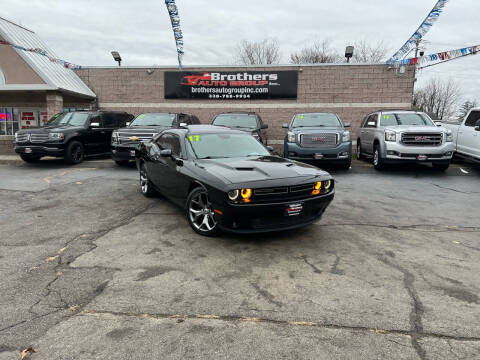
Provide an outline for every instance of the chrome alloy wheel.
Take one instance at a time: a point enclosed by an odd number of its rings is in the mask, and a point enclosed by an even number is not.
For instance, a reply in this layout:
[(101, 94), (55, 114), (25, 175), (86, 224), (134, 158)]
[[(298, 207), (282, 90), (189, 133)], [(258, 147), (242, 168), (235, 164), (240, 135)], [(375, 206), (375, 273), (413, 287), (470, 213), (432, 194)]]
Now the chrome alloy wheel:
[(196, 194), (190, 201), (188, 211), (191, 223), (196, 229), (202, 232), (208, 232), (213, 230), (218, 225), (214, 217), (214, 213), (209, 203), (207, 194), (204, 190)]
[(376, 167), (378, 165), (379, 161), (379, 153), (378, 149), (375, 149), (374, 154), (373, 163)]

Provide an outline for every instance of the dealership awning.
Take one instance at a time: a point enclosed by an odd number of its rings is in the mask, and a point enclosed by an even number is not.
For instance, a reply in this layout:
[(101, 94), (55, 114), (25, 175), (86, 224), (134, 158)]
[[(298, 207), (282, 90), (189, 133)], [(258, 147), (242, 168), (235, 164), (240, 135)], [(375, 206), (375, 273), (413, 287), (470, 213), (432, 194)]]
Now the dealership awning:
[[(76, 74), (73, 70), (66, 68), (59, 63), (52, 62), (45, 56), (32, 52), (12, 48), (38, 75), (46, 83), (33, 85), (25, 84), (12, 84), (0, 85), (0, 91), (29, 90), (54, 90), (93, 98), (97, 96)], [(28, 48), (38, 48), (46, 51), (48, 55), (57, 58), (55, 54), (42, 40), (39, 36), (32, 31), (0, 17), (0, 37), (10, 43)]]

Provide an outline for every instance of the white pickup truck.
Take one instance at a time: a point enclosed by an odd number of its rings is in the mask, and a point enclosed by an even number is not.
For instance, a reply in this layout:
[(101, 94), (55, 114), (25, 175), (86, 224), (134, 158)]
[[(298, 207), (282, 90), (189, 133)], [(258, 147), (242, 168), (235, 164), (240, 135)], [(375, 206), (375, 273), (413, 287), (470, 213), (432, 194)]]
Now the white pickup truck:
[(461, 157), (480, 162), (480, 108), (473, 108), (461, 123), (444, 122), (440, 125), (451, 130), (453, 134), (453, 139), (455, 146), (455, 154)]

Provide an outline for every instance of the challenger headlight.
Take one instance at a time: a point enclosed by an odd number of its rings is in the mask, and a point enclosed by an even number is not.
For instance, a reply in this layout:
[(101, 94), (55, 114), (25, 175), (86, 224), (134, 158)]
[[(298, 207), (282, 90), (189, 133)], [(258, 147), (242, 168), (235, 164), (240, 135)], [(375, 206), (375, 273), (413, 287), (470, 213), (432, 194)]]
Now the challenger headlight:
[(244, 202), (246, 203), (250, 202), (250, 199), (253, 193), (252, 189), (247, 188), (245, 189), (241, 189), (240, 192), (241, 197)]
[(232, 190), (228, 192), (228, 196), (231, 201), (234, 201), (238, 199), (239, 195), (239, 190)]
[(112, 132), (112, 136), (111, 141), (112, 144), (117, 144), (118, 142), (118, 136), (119, 138), (118, 132), (114, 132), (116, 131)]
[(294, 132), (290, 132), (290, 130), (287, 134), (287, 142), (292, 143), (294, 143), (296, 140), (296, 136)]
[(345, 131), (342, 136), (342, 142), (346, 142), (350, 141), (350, 133), (349, 131)]
[(389, 141), (394, 142), (396, 141), (396, 133), (393, 131), (386, 130), (385, 133), (385, 141)]
[(330, 190), (332, 182), (330, 181), (332, 180), (328, 180), (324, 182), (324, 188), (327, 193)]
[(446, 134), (446, 142), (453, 142), (453, 135), (452, 131), (448, 131)]
[(312, 192), (312, 195), (316, 195), (320, 194), (320, 191), (322, 187), (322, 183), (321, 181), (319, 182), (315, 182), (314, 184), (314, 188)]
[(54, 140), (59, 141), (64, 139), (64, 133), (58, 132), (51, 132), (53, 133), (49, 133), (48, 136), (49, 140)]

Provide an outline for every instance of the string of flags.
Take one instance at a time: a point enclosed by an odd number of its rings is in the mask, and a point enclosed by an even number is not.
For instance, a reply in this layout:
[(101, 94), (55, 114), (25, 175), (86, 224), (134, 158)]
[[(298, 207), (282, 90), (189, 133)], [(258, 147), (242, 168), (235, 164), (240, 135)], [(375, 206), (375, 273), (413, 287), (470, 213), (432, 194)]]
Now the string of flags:
[(19, 50), (35, 53), (46, 57), (53, 63), (57, 63), (68, 69), (79, 69), (82, 67), (81, 66), (73, 64), (64, 60), (53, 57), (49, 55), (48, 55), (47, 51), (44, 50), (39, 48), (26, 48), (22, 46), (10, 43), (10, 42), (3, 40), (0, 39), (0, 45), (7, 45)]
[(415, 47), (418, 41), (420, 41), (431, 28), (438, 19), (443, 11), (444, 6), (445, 7), (449, 0), (439, 0), (431, 11), (426, 18), (419, 27), (414, 33), (400, 49), (397, 53), (395, 53), (389, 61), (389, 63), (393, 63), (398, 61), (406, 55), (411, 49)]
[(179, 68), (182, 69), (182, 59), (184, 54), (183, 45), (184, 47), (183, 36), (182, 31), (180, 25), (180, 20), (177, 7), (174, 0), (165, 0), (165, 2), (170, 18), (176, 44), (176, 48), (178, 57)]
[(389, 65), (399, 66), (412, 65), (420, 65), (422, 69), (422, 67), (430, 66), (429, 63), (438, 63), (446, 61), (454, 60), (454, 59), (470, 55), (474, 55), (480, 52), (480, 45), (470, 47), (462, 48), (448, 51), (431, 54), (420, 57), (416, 57), (398, 60), (399, 61), (389, 62)]

